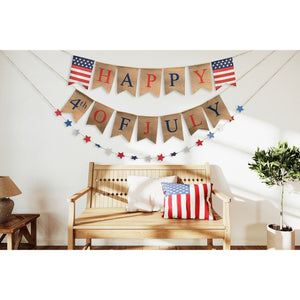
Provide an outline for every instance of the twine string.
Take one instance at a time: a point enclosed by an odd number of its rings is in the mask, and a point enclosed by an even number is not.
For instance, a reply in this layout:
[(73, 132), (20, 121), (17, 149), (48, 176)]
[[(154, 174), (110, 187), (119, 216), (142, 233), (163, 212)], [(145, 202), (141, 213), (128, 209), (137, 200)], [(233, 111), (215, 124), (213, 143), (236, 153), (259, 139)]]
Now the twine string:
[(286, 60), (284, 64), (283, 63), (271, 77), (270, 75), (270, 78), (259, 88), (247, 99), (243, 105), (246, 105), (254, 96), (270, 82), (282, 69), (291, 59), (295, 57), (295, 55), (300, 51), (298, 50), (296, 51), (295, 51), (293, 55), (287, 60)]
[(30, 79), (21, 69), (17, 66), (3, 50), (0, 50), (5, 57), (9, 60), (11, 64), (15, 66), (18, 71), (22, 74), (36, 91), (44, 98), (53, 109), (57, 109), (56, 108), (52, 103), (41, 91)]

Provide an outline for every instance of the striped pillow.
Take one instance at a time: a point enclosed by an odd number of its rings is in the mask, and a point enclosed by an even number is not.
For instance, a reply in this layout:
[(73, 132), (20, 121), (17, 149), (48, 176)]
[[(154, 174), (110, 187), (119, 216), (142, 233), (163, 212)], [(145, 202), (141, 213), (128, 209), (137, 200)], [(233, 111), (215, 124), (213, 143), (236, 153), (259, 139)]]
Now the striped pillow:
[(211, 196), (212, 188), (213, 184), (196, 184), (190, 185), (184, 184), (170, 183), (166, 183), (161, 183), (164, 193), (164, 210), (163, 217), (170, 219), (174, 218), (185, 219), (195, 219), (210, 220), (214, 220), (212, 209), (212, 203)]

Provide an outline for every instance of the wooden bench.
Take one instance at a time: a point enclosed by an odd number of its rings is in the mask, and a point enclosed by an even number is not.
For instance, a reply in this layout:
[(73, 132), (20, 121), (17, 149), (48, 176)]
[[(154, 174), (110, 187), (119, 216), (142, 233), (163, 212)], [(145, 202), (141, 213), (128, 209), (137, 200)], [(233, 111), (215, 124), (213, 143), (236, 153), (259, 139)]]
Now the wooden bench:
[[(177, 175), (182, 183), (190, 184), (197, 183), (210, 183), (210, 168), (208, 162), (204, 165), (195, 166), (179, 165), (97, 165), (92, 162), (89, 165), (88, 187), (73, 195), (68, 199), (69, 203), (68, 238), (68, 249), (75, 249), (75, 239), (86, 239), (86, 244), (84, 249), (91, 249), (92, 243), (92, 239), (98, 238), (99, 239), (173, 239), (207, 239), (208, 245), (212, 248), (212, 239), (223, 239), (223, 249), (230, 249), (230, 231), (229, 208), (230, 198), (222, 193), (214, 189), (212, 194), (223, 201), (223, 210), (222, 217), (214, 211), (215, 221), (201, 220), (164, 219), (161, 212), (127, 212), (125, 208), (127, 201), (128, 188), (126, 182), (129, 175), (141, 176), (158, 177)], [(87, 199), (86, 208), (77, 218), (75, 214), (75, 205), (76, 201), (87, 193)]]

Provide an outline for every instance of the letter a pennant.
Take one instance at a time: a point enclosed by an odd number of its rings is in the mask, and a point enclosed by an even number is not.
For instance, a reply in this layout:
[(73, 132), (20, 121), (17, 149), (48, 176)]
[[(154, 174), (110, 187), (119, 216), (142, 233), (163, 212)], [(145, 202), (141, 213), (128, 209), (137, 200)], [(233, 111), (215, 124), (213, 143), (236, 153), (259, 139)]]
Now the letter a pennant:
[(136, 96), (136, 92), (138, 76), (139, 69), (137, 68), (123, 67), (118, 67), (117, 84), (117, 92), (118, 94), (122, 92), (127, 90), (129, 92), (134, 96)]

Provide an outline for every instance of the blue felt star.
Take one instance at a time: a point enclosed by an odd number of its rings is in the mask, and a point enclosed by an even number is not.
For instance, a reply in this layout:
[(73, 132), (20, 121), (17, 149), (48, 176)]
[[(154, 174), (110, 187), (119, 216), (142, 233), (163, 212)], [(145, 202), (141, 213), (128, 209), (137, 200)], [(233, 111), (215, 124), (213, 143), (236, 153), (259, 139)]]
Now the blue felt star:
[(207, 136), (211, 139), (214, 138), (214, 133), (210, 132), (209, 133)]
[(72, 126), (72, 121), (68, 120), (65, 122), (64, 122), (66, 125), (66, 127)]
[(240, 106), (238, 105), (236, 110), (240, 113), (244, 110), (243, 106)]
[(134, 160), (138, 159), (138, 157), (136, 156), (131, 156), (131, 159)]
[(176, 156), (177, 154), (178, 153), (174, 152), (170, 154), (172, 157)]

